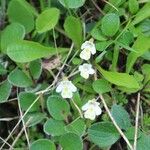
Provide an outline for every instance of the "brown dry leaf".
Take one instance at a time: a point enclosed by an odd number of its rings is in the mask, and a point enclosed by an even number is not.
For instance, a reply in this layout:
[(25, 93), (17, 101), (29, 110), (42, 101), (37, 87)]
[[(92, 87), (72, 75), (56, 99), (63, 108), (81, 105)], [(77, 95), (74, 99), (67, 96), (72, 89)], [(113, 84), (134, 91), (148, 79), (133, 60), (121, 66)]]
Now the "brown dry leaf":
[(60, 67), (61, 61), (61, 59), (60, 61), (61, 57), (52, 57), (54, 58), (47, 59), (42, 62), (42, 68), (43, 68), (47, 70), (51, 70), (57, 68), (59, 65)]

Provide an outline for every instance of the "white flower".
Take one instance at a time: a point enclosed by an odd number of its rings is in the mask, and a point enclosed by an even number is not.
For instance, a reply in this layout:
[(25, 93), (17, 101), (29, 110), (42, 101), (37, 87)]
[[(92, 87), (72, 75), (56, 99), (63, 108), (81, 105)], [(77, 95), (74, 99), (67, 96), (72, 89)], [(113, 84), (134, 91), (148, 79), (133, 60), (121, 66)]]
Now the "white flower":
[(89, 100), (86, 104), (82, 106), (82, 110), (84, 111), (84, 117), (88, 119), (93, 120), (97, 117), (95, 116), (99, 116), (102, 112), (102, 111), (99, 105), (101, 104), (95, 101), (97, 100), (93, 99), (91, 100)]
[(61, 93), (61, 96), (64, 98), (72, 98), (73, 96), (73, 92), (76, 92), (77, 90), (77, 89), (73, 84), (71, 81), (67, 80), (64, 80), (60, 82), (57, 87), (56, 90), (57, 93)]
[(82, 52), (80, 54), (80, 58), (81, 58), (85, 60), (89, 60), (91, 56), (91, 53), (93, 56), (96, 52), (96, 48), (94, 42), (93, 44), (93, 39), (88, 40), (90, 41), (85, 41), (81, 46)]
[(90, 74), (94, 74), (95, 72), (95, 70), (93, 69), (91, 64), (84, 63), (84, 64), (79, 66), (80, 75), (84, 78), (86, 79), (90, 77), (89, 76)]

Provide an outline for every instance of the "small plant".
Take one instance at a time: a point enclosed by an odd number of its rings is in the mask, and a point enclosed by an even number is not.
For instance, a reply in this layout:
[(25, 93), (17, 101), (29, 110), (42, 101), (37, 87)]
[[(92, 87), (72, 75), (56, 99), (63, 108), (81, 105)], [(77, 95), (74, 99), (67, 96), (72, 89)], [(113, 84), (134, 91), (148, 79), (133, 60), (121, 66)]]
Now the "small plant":
[(149, 106), (150, 94), (150, 2), (147, 0), (114, 0), (29, 0), (1, 0), (0, 5), (0, 98), (0, 150), (8, 149), (51, 150), (119, 150), (150, 150), (150, 118), (149, 116), (150, 110)]

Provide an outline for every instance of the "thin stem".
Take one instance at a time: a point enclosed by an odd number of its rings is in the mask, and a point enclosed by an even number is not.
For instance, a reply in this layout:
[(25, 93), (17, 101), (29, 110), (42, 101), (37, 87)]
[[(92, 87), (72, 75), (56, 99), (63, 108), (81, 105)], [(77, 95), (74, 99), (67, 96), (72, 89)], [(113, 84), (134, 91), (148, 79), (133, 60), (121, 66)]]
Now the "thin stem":
[(74, 105), (78, 111), (80, 115), (81, 118), (83, 118), (83, 115), (80, 109), (74, 101), (72, 98), (72, 101)]
[(113, 56), (112, 65), (112, 71), (116, 71), (117, 65), (119, 54), (119, 45), (117, 44), (115, 44)]
[(135, 126), (135, 130), (134, 141), (134, 150), (136, 150), (137, 144), (138, 128), (138, 124), (139, 120), (138, 122), (139, 118), (139, 114), (140, 100), (140, 93), (138, 93), (137, 101), (136, 112)]
[(1, 137), (0, 136), (0, 140), (1, 140), (5, 143), (12, 149), (14, 148), (5, 140)]
[[(16, 143), (22, 134), (24, 130), (23, 127), (17, 136), (14, 140), (12, 144), (12, 147), (14, 147)], [(25, 127), (26, 127), (28, 123), (29, 123), (31, 118), (26, 122)], [(11, 146), (9, 149), (10, 150), (12, 150)]]
[(94, 0), (91, 0), (96, 9), (103, 15), (105, 15), (105, 14), (102, 9), (98, 6)]
[(131, 150), (134, 150), (132, 146), (127, 138), (120, 128), (117, 124), (113, 117), (112, 116), (110, 111), (102, 95), (99, 95), (100, 98), (104, 106), (104, 107), (108, 114), (111, 120), (118, 131), (127, 144)]
[[(29, 149), (30, 145), (29, 138), (27, 132), (24, 119), (22, 119), (23, 128), (27, 142), (28, 146)], [(18, 105), (21, 118), (23, 117), (23, 114), (21, 110), (21, 106), (19, 101), (18, 100)]]
[(24, 114), (17, 123), (8, 136), (5, 140), (5, 141), (0, 148), (0, 150), (2, 150), (2, 148), (3, 148), (5, 144), (9, 139), (12, 135), (15, 130), (22, 120), (26, 115), (35, 103), (39, 100), (40, 96), (40, 94), (33, 102), (30, 106), (29, 108), (28, 106), (28, 108)]
[(119, 10), (114, 6), (114, 5), (109, 2), (105, 0), (103, 0), (105, 3), (109, 5), (117, 11)]

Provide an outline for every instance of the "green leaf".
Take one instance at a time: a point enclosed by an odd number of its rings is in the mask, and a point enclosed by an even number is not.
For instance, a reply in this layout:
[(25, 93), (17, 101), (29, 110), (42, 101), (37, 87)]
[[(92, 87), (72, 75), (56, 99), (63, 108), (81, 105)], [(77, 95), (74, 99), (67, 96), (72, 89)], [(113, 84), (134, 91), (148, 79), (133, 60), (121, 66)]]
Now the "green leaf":
[(33, 12), (34, 8), (32, 8), (32, 7), (29, 3), (24, 0), (11, 0), (9, 3), (7, 12), (8, 14), (8, 18), (10, 22), (17, 22), (21, 24), (25, 27), (26, 31), (26, 33), (27, 33), (33, 30), (34, 28), (34, 19)]
[[(36, 100), (37, 97), (38, 96), (33, 93), (29, 92), (22, 92), (20, 93), (19, 94), (19, 98), (18, 96), (20, 104), (20, 105), (23, 111), (26, 111), (35, 100)], [(38, 100), (31, 108), (29, 111), (30, 112), (39, 111), (40, 109), (40, 105)]]
[(49, 121), (48, 119), (44, 125), (44, 132), (49, 135), (54, 136), (58, 136), (62, 135), (66, 133), (65, 128), (65, 123), (64, 122), (59, 120), (49, 119)]
[(45, 119), (46, 119), (46, 114), (38, 112), (29, 112), (31, 113), (27, 113), (27, 114), (24, 118), (25, 122), (27, 123), (27, 127), (31, 127), (36, 125), (40, 123)]
[(122, 106), (114, 104), (111, 109), (111, 113), (116, 122), (121, 129), (127, 130), (131, 125), (131, 121), (128, 113), (127, 112)]
[(72, 40), (77, 47), (77, 48), (81, 48), (80, 47), (83, 41), (82, 28), (82, 24), (80, 20), (81, 19), (76, 18), (72, 16), (68, 16), (65, 21), (64, 26), (65, 31), (70, 39)]
[(12, 88), (11, 84), (6, 80), (0, 83), (0, 103), (5, 102), (8, 98), (11, 92), (11, 88)]
[(143, 32), (146, 36), (150, 36), (150, 25), (149, 27), (150, 23), (150, 19), (147, 19), (143, 21), (140, 26), (142, 30), (142, 34)]
[(25, 30), (24, 26), (18, 23), (13, 23), (9, 25), (3, 30), (3, 31), (1, 35), (1, 51), (4, 53), (8, 52), (7, 51), (7, 49), (8, 45), (18, 40), (22, 40), (24, 38), (25, 34)]
[[(125, 0), (108, 0), (109, 1), (109, 4), (106, 4), (104, 8), (104, 10), (106, 12), (114, 11), (114, 8), (112, 6), (115, 6), (116, 8), (119, 8), (120, 5), (123, 4)], [(112, 4), (110, 5), (110, 4)], [(111, 6), (111, 5), (113, 5)]]
[(42, 72), (42, 66), (40, 58), (39, 60), (37, 60), (30, 62), (29, 67), (30, 72), (32, 76), (34, 79), (38, 79), (40, 76)]
[(76, 1), (68, 0), (59, 0), (59, 1), (64, 7), (69, 8), (78, 8), (84, 5), (85, 1), (86, 0), (74, 0)]
[(37, 32), (41, 33), (45, 32), (54, 28), (57, 23), (59, 19), (60, 13), (59, 9), (55, 8), (51, 8), (44, 10), (38, 17), (36, 20), (36, 28)]
[(147, 3), (139, 10), (134, 19), (132, 22), (132, 25), (135, 25), (142, 21), (150, 16), (150, 2)]
[[(134, 140), (135, 132), (135, 127), (132, 126), (128, 128), (125, 133), (126, 137), (130, 140)], [(138, 128), (138, 133), (137, 140), (140, 136), (141, 138), (141, 132)]]
[(118, 42), (123, 44), (124, 45), (128, 46), (134, 41), (134, 37), (132, 32), (128, 31), (125, 32), (119, 37)]
[(103, 51), (107, 49), (112, 43), (111, 39), (110, 41), (97, 42), (96, 45), (97, 52), (98, 51)]
[(149, 80), (150, 82), (150, 64), (146, 64), (146, 62), (142, 67), (142, 71), (145, 76), (144, 82), (147, 83)]
[(102, 32), (99, 27), (96, 27), (92, 29), (91, 34), (94, 39), (101, 41), (106, 41), (106, 37), (102, 34)]
[(150, 135), (146, 135), (144, 134), (138, 139), (137, 144), (137, 150), (149, 150), (150, 148)]
[(101, 94), (111, 91), (111, 86), (108, 81), (107, 81), (104, 79), (99, 79), (95, 81), (94, 81), (92, 86), (93, 86), (94, 91), (100, 94)]
[(68, 125), (66, 127), (66, 131), (74, 133), (80, 136), (82, 136), (84, 134), (86, 127), (85, 122), (84, 124), (84, 120), (79, 118), (80, 119), (77, 119), (72, 122)]
[(14, 61), (17, 62), (22, 62), (20, 63), (28, 62), (44, 57), (55, 55), (57, 52), (57, 51), (61, 53), (65, 52), (68, 50), (64, 48), (58, 48), (56, 52), (56, 49), (52, 47), (46, 47), (36, 42), (29, 41), (23, 40), (22, 41), (18, 41), (9, 45), (7, 51), (8, 56)]
[(9, 82), (13, 84), (14, 86), (21, 87), (28, 87), (32, 86), (33, 82), (32, 84), (32, 81), (25, 73), (18, 69), (13, 70), (9, 75), (8, 78)]
[(45, 139), (40, 139), (38, 140), (33, 142), (30, 147), (30, 150), (56, 150), (56, 146), (55, 145), (51, 140)]
[(83, 150), (83, 144), (81, 138), (77, 135), (73, 133), (66, 133), (68, 134), (64, 134), (60, 139), (60, 145), (62, 146), (63, 150)]
[(106, 122), (99, 122), (101, 123), (96, 123), (91, 126), (88, 130), (88, 134), (90, 141), (91, 141), (100, 147), (108, 147), (115, 143), (119, 138), (120, 137), (118, 132), (112, 123)]
[(137, 0), (129, 0), (129, 11), (133, 14), (135, 14), (139, 9), (139, 4)]
[(68, 102), (58, 96), (51, 96), (49, 97), (48, 98), (47, 103), (47, 107), (50, 114), (54, 119), (59, 120), (63, 120), (68, 116), (70, 112), (70, 108), (68, 103), (66, 103)]
[(130, 89), (131, 88), (136, 89), (140, 88), (138, 83), (134, 77), (133, 75), (130, 75), (126, 73), (122, 73), (116, 72), (106, 71), (99, 66), (97, 64), (97, 67), (98, 71), (102, 74), (105, 79), (114, 84), (118, 86), (120, 86), (125, 87)]
[(110, 14), (106, 14), (102, 19), (101, 25), (101, 29), (104, 35), (105, 34), (107, 36), (114, 36), (117, 32), (119, 29), (120, 24), (120, 20), (118, 15), (113, 13), (108, 13)]
[(1, 63), (0, 65), (0, 75), (3, 75), (7, 73), (7, 71)]
[(135, 51), (136, 49), (136, 52), (130, 52), (130, 53), (127, 58), (126, 71), (128, 74), (131, 70), (131, 69), (135, 62), (137, 58), (141, 56), (148, 50), (149, 50), (150, 46), (150, 37), (147, 37), (142, 34), (141, 36), (140, 34), (135, 42), (132, 47)]

